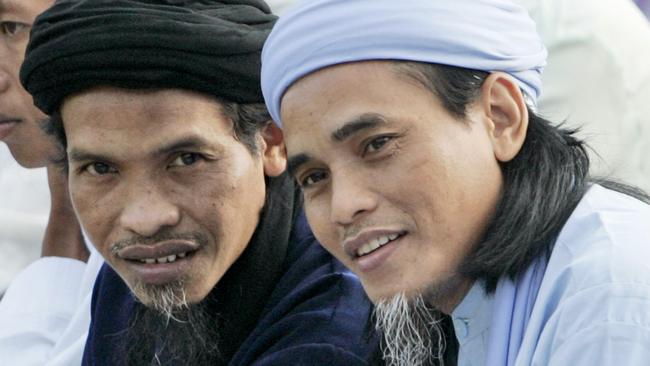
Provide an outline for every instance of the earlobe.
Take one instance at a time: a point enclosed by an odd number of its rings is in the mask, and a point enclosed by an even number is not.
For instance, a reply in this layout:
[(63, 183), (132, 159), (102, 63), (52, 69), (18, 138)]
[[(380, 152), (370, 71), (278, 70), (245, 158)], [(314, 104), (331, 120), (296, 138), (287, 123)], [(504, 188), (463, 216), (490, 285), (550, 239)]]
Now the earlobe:
[(507, 74), (500, 72), (494, 72), (487, 77), (481, 89), (481, 103), (487, 115), (488, 131), (492, 143), (495, 156), (500, 162), (506, 162), (512, 160), (519, 152), (525, 140), (528, 126), (528, 110), (522, 93), (517, 83)]
[(262, 130), (261, 134), (263, 139), (262, 149), (262, 156), (264, 167), (264, 174), (272, 177), (281, 175), (286, 170), (287, 158), (282, 130), (274, 123), (270, 121)]

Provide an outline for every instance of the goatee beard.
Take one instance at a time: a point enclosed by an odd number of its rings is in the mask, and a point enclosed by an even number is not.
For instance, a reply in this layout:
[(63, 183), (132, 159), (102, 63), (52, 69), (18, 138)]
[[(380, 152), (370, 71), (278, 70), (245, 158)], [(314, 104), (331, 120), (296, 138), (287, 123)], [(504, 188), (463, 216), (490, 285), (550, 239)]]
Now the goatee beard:
[(131, 319), (124, 343), (125, 351), (122, 355), (126, 358), (119, 364), (134, 365), (198, 365), (219, 364), (221, 359), (218, 347), (219, 336), (218, 329), (218, 316), (215, 312), (209, 297), (198, 304), (187, 304), (184, 285), (180, 282), (156, 286), (135, 286), (133, 290), (142, 304), (137, 304)]
[(156, 311), (168, 321), (174, 318), (174, 313), (180, 313), (189, 308), (183, 279), (161, 285), (150, 285), (141, 283), (137, 283), (133, 286), (132, 290), (138, 301), (145, 305), (146, 307)]
[(440, 365), (444, 364), (443, 358), (445, 346), (445, 337), (440, 322), (443, 314), (428, 305), (421, 294), (409, 297), (401, 293), (389, 299), (379, 301), (375, 306), (374, 316), (376, 329), (383, 335), (382, 346), (382, 357), (389, 366), (417, 366)]

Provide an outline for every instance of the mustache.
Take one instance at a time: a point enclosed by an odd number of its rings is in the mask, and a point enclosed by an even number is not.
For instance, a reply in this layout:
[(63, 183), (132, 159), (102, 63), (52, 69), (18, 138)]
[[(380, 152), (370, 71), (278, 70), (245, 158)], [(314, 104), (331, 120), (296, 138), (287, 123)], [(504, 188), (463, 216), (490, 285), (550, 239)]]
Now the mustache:
[(136, 245), (153, 245), (160, 242), (175, 240), (182, 240), (195, 242), (201, 248), (207, 246), (208, 240), (207, 236), (203, 233), (196, 231), (184, 232), (180, 233), (168, 231), (161, 231), (151, 236), (134, 235), (129, 238), (117, 241), (111, 245), (111, 252), (115, 254), (122, 249)]
[(352, 226), (346, 228), (343, 233), (343, 240), (357, 236), (360, 232), (370, 227), (374, 227), (383, 225), (385, 223), (374, 220), (370, 220), (368, 221), (364, 221)]

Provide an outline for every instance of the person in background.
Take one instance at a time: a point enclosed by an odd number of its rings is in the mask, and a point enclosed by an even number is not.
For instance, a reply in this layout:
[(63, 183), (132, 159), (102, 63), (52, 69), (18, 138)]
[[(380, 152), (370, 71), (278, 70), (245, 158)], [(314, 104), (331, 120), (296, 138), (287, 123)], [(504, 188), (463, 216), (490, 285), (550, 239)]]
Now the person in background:
[[(571, 132), (536, 115), (535, 104), (541, 93), (541, 73), (547, 53), (526, 10), (509, 0), (471, 0), (441, 1), (419, 0), (315, 0), (299, 4), (281, 17), (265, 44), (262, 56), (262, 88), (271, 117), (283, 128), (288, 152), (288, 169), (302, 188), (308, 220), (319, 242), (359, 276), (369, 297), (376, 305), (375, 324), (383, 334), (383, 358), (391, 365), (457, 364), (462, 365), (645, 365), (650, 357), (650, 264), (650, 197), (637, 188), (589, 176), (590, 164), (584, 143)], [(451, 329), (441, 326), (441, 319), (451, 319)]]
[[(103, 260), (95, 250), (87, 247), (70, 201), (65, 173), (56, 161), (63, 154), (60, 145), (40, 128), (47, 117), (33, 105), (32, 99), (19, 82), (19, 73), (32, 24), (36, 16), (53, 4), (51, 0), (0, 0), (0, 138), (6, 145), (17, 163), (27, 168), (46, 167), (51, 201), (49, 219), (41, 247), (41, 257), (22, 271), (11, 283), (0, 303), (0, 360), (6, 365), (66, 365), (79, 364), (90, 320), (90, 307), (92, 286)], [(33, 196), (15, 197), (19, 193), (33, 195), (37, 192), (25, 192), (23, 187), (17, 187), (20, 178), (6, 176), (3, 170), (3, 182), (6, 189), (0, 193), (0, 201), (22, 201), (28, 206)], [(18, 237), (25, 228), (12, 224), (18, 221), (13, 213), (9, 220), (0, 223), (2, 235)], [(10, 247), (1, 260), (13, 261), (21, 255), (25, 248)], [(22, 234), (31, 240), (42, 234), (37, 223), (27, 225), (34, 233)]]
[(371, 313), (371, 306), (357, 278), (316, 243), (303, 217), (301, 196), (286, 171), (286, 156), (281, 132), (271, 121), (262, 99), (259, 76), (261, 47), (276, 19), (264, 2), (247, 0), (222, 2), (188, 1), (158, 2), (144, 1), (62, 0), (40, 16), (34, 24), (20, 79), (40, 109), (52, 117), (48, 125), (66, 148), (71, 198), (83, 228), (107, 263), (98, 276), (93, 296), (92, 320), (82, 363), (86, 365), (367, 365), (378, 344), (363, 322)]
[(579, 129), (577, 135), (588, 143), (593, 175), (609, 177), (633, 184), (650, 191), (650, 102), (650, 24), (630, 1), (600, 0), (514, 0), (527, 8), (548, 51), (549, 57), (542, 79), (544, 91), (539, 100), (537, 113), (568, 128)]

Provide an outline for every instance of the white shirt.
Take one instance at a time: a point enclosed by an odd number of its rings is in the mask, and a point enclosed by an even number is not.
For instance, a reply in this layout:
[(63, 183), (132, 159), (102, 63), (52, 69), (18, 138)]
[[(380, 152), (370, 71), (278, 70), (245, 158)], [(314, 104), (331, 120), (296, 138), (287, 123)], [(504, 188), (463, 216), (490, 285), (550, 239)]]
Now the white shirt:
[(90, 323), (90, 313), (92, 290), (97, 274), (103, 263), (103, 258), (91, 247), (91, 253), (87, 264), (73, 259), (57, 257), (47, 257), (37, 260), (20, 273), (11, 284), (0, 304), (0, 358), (2, 365), (21, 366), (71, 366), (80, 364)]
[(463, 366), (482, 365), (485, 363), (486, 353), (489, 343), (490, 327), (490, 323), (493, 307), (493, 300), (492, 296), (486, 296), (485, 292), (481, 284), (475, 283), (459, 305), (454, 310), (451, 315), (455, 332), (459, 345), (458, 366)]
[(41, 245), (50, 210), (50, 196), (47, 178), (47, 172), (45, 168), (33, 169), (26, 169), (17, 164), (4, 143), (0, 143), (0, 293), (4, 292), (13, 278), (17, 274), (30, 263), (39, 258), (41, 250)]
[[(585, 195), (561, 231), (548, 262), (525, 327), (522, 331), (523, 337), (514, 362), (516, 366), (536, 365), (541, 366), (595, 366), (604, 365), (646, 366), (650, 364), (650, 206), (628, 196), (595, 185)], [(451, 315), (459, 342), (459, 366), (485, 365), (489, 346), (486, 338), (508, 337), (495, 330), (504, 329), (512, 336), (522, 324), (511, 324), (499, 327), (491, 321), (501, 309), (491, 306), (498, 303), (501, 295), (500, 289), (506, 287), (501, 283), (493, 297), (487, 297), (480, 285), (475, 284)], [(491, 343), (509, 346), (508, 341)], [(471, 336), (462, 338), (463, 333)]]

